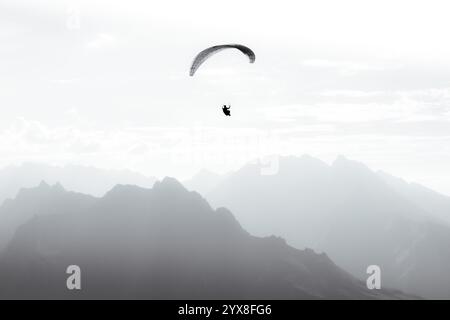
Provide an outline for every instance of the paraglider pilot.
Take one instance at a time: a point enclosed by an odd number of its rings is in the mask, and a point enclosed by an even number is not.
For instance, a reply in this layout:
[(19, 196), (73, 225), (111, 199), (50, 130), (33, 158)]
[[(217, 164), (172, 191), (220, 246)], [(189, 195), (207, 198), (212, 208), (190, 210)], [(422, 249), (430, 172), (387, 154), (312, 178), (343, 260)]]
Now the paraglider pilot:
[(227, 116), (231, 116), (231, 112), (230, 110), (231, 106), (228, 106), (228, 107), (225, 105), (223, 105), (222, 109), (225, 115)]

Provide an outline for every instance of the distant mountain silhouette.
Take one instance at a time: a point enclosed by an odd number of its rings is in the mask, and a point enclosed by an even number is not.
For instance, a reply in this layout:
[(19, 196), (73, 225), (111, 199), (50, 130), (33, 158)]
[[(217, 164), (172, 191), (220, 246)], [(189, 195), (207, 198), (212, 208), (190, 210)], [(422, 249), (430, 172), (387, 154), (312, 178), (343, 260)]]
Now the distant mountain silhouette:
[(377, 173), (385, 182), (399, 194), (429, 213), (431, 215), (449, 224), (450, 224), (450, 196), (443, 195), (417, 183), (408, 183), (402, 179), (381, 171)]
[(199, 192), (203, 196), (209, 192), (220, 183), (223, 179), (225, 179), (227, 175), (220, 175), (204, 169), (195, 174), (191, 179), (189, 179), (183, 182), (183, 184), (187, 189)]
[[(298, 157), (280, 157), (279, 170), (276, 175), (262, 175), (258, 164), (247, 165), (222, 181), (205, 196), (212, 205), (228, 207), (248, 231), (258, 236), (279, 235), (285, 238), (289, 244), (299, 248), (308, 247), (325, 252), (340, 266), (361, 278), (366, 277), (366, 266), (374, 264), (381, 266), (384, 284), (423, 296), (450, 299), (450, 227), (442, 220), (450, 215), (445, 197), (421, 188), (386, 182), (387, 178), (370, 170), (362, 164), (339, 157), (331, 166), (321, 161), (308, 156)], [(442, 219), (435, 219), (436, 213)]]
[(7, 199), (0, 208), (0, 252), (4, 248), (11, 239), (18, 227), (26, 222), (35, 216), (54, 214), (60, 214), (77, 213), (91, 206), (95, 202), (95, 197), (65, 191), (61, 184), (58, 183), (52, 186), (43, 181), (35, 188), (25, 188), (21, 189), (14, 200)]
[(0, 206), (5, 199), (15, 197), (18, 191), (22, 188), (28, 188), (37, 186), (42, 180), (50, 184), (61, 183), (68, 190), (90, 194), (96, 196), (102, 196), (113, 187), (118, 184), (129, 184), (138, 185), (144, 187), (151, 187), (156, 180), (154, 177), (147, 177), (137, 173), (125, 170), (107, 170), (84, 166), (72, 165), (61, 167), (37, 163), (25, 163), (19, 166), (10, 166), (0, 169)]
[[(338, 267), (324, 254), (317, 254), (310, 250), (297, 250), (287, 245), (283, 239), (275, 237), (260, 238), (249, 235), (226, 208), (214, 210), (197, 192), (188, 192), (176, 179), (166, 178), (149, 189), (126, 185), (118, 185), (101, 198), (95, 198), (65, 191), (58, 186), (51, 187), (44, 184), (36, 188), (22, 191), (15, 200), (8, 201), (2, 209), (2, 214), (30, 216), (34, 213), (39, 213), (20, 226), (0, 258), (0, 298), (105, 298), (204, 299), (228, 298), (232, 299), (259, 298), (287, 299), (338, 298), (360, 299), (383, 298), (409, 298), (400, 292), (385, 290), (368, 290), (363, 282), (356, 279)], [(82, 272), (82, 291), (70, 291), (66, 289), (66, 267), (73, 264), (80, 265)]]

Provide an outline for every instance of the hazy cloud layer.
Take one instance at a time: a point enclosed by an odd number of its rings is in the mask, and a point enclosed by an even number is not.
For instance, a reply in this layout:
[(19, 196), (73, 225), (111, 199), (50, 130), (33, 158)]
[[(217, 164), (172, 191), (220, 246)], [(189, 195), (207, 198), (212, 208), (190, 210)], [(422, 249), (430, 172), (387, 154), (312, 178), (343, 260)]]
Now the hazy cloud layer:
[[(312, 2), (284, 1), (276, 6), (267, 1), (249, 2), (230, 1), (213, 5), (207, 1), (115, 2), (99, 1), (21, 1), (2, 1), (0, 13), (0, 107), (0, 150), (2, 165), (32, 160), (63, 163), (80, 163), (104, 167), (128, 168), (152, 175), (190, 176), (202, 167), (221, 172), (236, 168), (253, 157), (271, 153), (298, 154), (309, 153), (329, 161), (342, 154), (450, 194), (450, 183), (443, 173), (448, 171), (450, 126), (450, 45), (445, 41), (450, 24), (446, 16), (448, 5), (443, 0), (421, 3), (380, 1), (376, 3), (319, 1)], [(188, 76), (189, 65), (196, 53), (208, 45), (230, 42), (244, 43), (256, 51), (256, 63), (250, 66), (242, 56), (226, 51), (205, 63), (193, 79)], [(232, 103), (232, 118), (221, 116), (219, 105)]]

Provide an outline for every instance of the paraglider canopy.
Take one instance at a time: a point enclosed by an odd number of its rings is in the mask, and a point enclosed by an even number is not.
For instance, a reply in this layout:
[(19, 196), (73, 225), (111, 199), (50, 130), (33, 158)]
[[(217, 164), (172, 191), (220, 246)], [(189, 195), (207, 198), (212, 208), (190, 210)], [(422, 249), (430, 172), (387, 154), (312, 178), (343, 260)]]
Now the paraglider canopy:
[(236, 49), (240, 51), (244, 54), (248, 56), (250, 63), (254, 63), (255, 59), (255, 55), (253, 51), (249, 48), (245, 46), (237, 44), (227, 44), (225, 45), (218, 45), (210, 47), (204, 50), (197, 54), (197, 55), (192, 63), (190, 70), (190, 76), (193, 76), (197, 70), (200, 66), (202, 64), (210, 57), (215, 54), (223, 50), (228, 49)]

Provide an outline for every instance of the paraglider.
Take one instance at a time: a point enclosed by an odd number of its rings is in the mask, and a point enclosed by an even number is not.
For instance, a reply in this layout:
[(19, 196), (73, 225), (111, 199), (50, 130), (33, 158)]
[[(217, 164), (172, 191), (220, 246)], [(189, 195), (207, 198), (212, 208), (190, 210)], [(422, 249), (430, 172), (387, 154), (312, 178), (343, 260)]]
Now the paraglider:
[(228, 107), (225, 105), (223, 105), (222, 109), (224, 114), (227, 116), (231, 116), (231, 112), (230, 110), (231, 106), (228, 106)]
[(240, 51), (244, 54), (248, 56), (250, 63), (254, 63), (255, 59), (255, 55), (253, 51), (249, 48), (243, 45), (235, 44), (227, 44), (225, 45), (218, 45), (210, 47), (204, 50), (197, 54), (197, 55), (193, 61), (191, 66), (189, 75), (193, 77), (197, 70), (208, 58), (217, 53), (223, 50), (228, 49), (236, 49)]
[[(249, 48), (243, 45), (235, 44), (227, 44), (225, 45), (218, 45), (210, 47), (204, 50), (197, 54), (192, 63), (190, 69), (189, 75), (192, 77), (203, 63), (213, 55), (223, 50), (228, 49), (237, 49), (248, 57), (250, 63), (255, 63), (255, 53)], [(223, 113), (227, 116), (231, 116), (230, 110), (231, 106), (223, 105), (222, 109)]]

